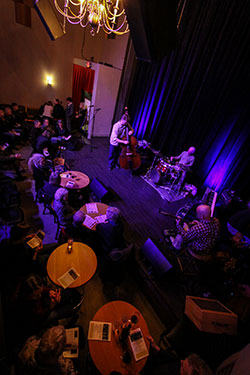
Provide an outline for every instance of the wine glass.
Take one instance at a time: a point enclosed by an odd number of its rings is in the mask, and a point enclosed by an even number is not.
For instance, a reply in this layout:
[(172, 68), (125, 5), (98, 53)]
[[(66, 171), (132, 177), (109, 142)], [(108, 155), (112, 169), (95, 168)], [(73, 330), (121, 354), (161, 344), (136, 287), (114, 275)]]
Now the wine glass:
[(131, 323), (135, 324), (139, 321), (140, 315), (141, 314), (137, 311), (135, 311), (131, 316), (130, 321), (131, 319)]

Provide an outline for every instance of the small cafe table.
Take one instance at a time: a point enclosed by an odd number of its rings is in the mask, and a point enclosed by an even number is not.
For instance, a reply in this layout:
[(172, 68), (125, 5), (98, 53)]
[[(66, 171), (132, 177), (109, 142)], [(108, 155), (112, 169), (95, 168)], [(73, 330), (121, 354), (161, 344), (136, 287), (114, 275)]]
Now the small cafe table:
[(88, 246), (80, 242), (73, 242), (72, 250), (69, 254), (67, 249), (68, 243), (65, 243), (56, 248), (50, 255), (48, 259), (47, 266), (47, 271), (48, 275), (52, 282), (61, 287), (61, 283), (57, 280), (72, 267), (75, 269), (80, 276), (68, 287), (73, 288), (78, 287), (88, 282), (92, 277), (95, 273), (97, 266), (97, 258), (93, 250)]
[(60, 174), (61, 180), (60, 186), (64, 188), (72, 189), (77, 190), (75, 189), (79, 190), (84, 188), (89, 185), (90, 181), (89, 177), (85, 174), (81, 172), (77, 171), (67, 171)]
[[(128, 343), (128, 349), (131, 353), (131, 362), (126, 364), (121, 358), (125, 351), (121, 344), (118, 341), (113, 332), (111, 333), (111, 341), (106, 341), (88, 340), (88, 344), (91, 357), (95, 365), (102, 375), (109, 375), (112, 371), (116, 371), (122, 374), (138, 374), (143, 368), (147, 360), (147, 357), (136, 362)], [(149, 335), (148, 327), (141, 313), (132, 305), (123, 301), (113, 301), (104, 305), (97, 311), (92, 320), (102, 322), (108, 322), (112, 323), (119, 321), (122, 325), (122, 320), (125, 316), (129, 320), (134, 313), (139, 317), (137, 323), (132, 324), (131, 331), (137, 328), (141, 328), (145, 343), (146, 343), (148, 350), (150, 345), (146, 337)]]

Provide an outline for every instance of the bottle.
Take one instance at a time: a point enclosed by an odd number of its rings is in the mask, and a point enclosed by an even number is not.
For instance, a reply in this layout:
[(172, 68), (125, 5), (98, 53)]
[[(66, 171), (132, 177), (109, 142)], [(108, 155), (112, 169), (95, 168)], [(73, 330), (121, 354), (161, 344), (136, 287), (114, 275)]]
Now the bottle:
[(128, 338), (130, 332), (131, 326), (131, 322), (129, 319), (127, 322), (122, 325), (121, 330), (120, 337), (120, 341), (123, 342)]
[(73, 239), (71, 238), (68, 239), (67, 252), (70, 253), (72, 252), (73, 244)]

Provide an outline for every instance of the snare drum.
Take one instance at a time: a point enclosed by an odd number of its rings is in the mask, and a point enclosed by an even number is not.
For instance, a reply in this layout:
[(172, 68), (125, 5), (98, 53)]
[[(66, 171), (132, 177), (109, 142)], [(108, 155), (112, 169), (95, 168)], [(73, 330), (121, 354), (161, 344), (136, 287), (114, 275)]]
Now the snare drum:
[(169, 168), (169, 164), (167, 163), (162, 159), (160, 159), (157, 165), (157, 170), (161, 172), (161, 173), (165, 173), (167, 172)]

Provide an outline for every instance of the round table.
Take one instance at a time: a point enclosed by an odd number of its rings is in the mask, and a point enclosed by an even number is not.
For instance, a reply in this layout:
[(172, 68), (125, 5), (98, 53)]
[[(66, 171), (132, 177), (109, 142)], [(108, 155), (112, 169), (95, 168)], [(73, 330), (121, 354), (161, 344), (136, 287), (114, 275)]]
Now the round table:
[(80, 275), (68, 288), (73, 288), (78, 287), (84, 284), (90, 280), (94, 274), (96, 270), (97, 266), (97, 260), (96, 256), (94, 252), (90, 247), (85, 244), (78, 242), (73, 242), (73, 245), (71, 253), (68, 253), (67, 248), (68, 244), (66, 243), (61, 245), (54, 250), (49, 257), (47, 264), (47, 271), (48, 275), (52, 282), (59, 286), (62, 285), (58, 282), (58, 278), (60, 277), (72, 267), (76, 268), (75, 269)]
[[(147, 358), (142, 359), (136, 362), (134, 358), (128, 343), (128, 349), (131, 353), (132, 358), (130, 364), (125, 364), (121, 358), (125, 351), (121, 344), (117, 340), (117, 339), (112, 331), (111, 341), (104, 341), (88, 340), (88, 344), (91, 357), (95, 365), (102, 375), (109, 375), (112, 371), (116, 371), (122, 374), (139, 374), (146, 362)], [(112, 322), (118, 321), (122, 323), (122, 317), (126, 316), (129, 320), (134, 313), (138, 314), (139, 318), (138, 322), (132, 325), (131, 331), (137, 328), (141, 328), (144, 339), (148, 349), (150, 345), (146, 338), (149, 334), (147, 325), (141, 313), (132, 305), (123, 301), (113, 301), (104, 305), (97, 311), (92, 320), (94, 321), (109, 322), (114, 323)]]
[[(92, 203), (96, 203), (98, 211), (97, 213), (89, 213), (88, 214), (86, 205), (84, 205), (79, 209), (83, 212), (89, 216), (93, 218), (94, 218), (101, 215), (105, 215), (108, 207), (110, 207), (109, 206), (103, 203), (98, 202), (94, 202)], [(91, 228), (88, 229), (95, 230), (96, 230), (96, 224)]]
[(89, 177), (83, 173), (78, 171), (67, 171), (60, 174), (61, 180), (60, 186), (65, 188), (74, 189), (82, 189), (89, 185), (90, 181)]

